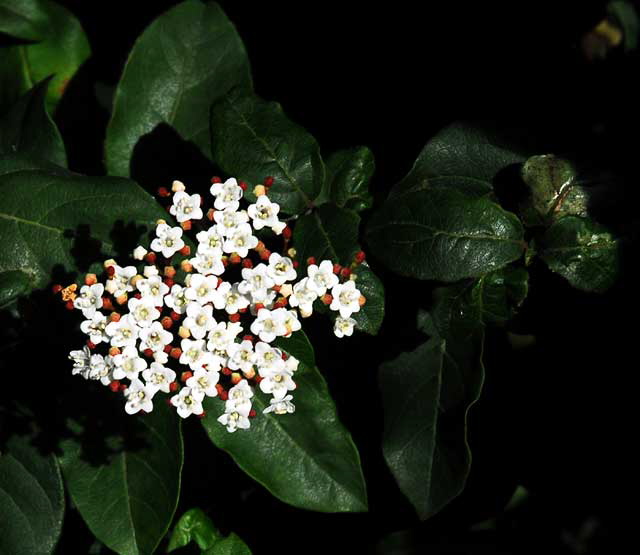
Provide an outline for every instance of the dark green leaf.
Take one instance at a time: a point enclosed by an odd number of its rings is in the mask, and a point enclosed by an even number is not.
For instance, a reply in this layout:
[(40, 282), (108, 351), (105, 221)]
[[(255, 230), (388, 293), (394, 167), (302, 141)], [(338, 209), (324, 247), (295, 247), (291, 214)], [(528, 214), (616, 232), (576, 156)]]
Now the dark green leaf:
[(272, 176), (275, 181), (269, 192), (270, 199), (279, 204), (283, 212), (290, 214), (300, 214), (310, 207), (320, 193), (325, 177), (325, 170), (317, 142), (306, 130), (289, 120), (278, 103), (266, 101), (236, 89), (212, 108), (211, 124), (213, 159), (225, 172), (251, 184), (262, 183), (265, 177)]
[(337, 205), (359, 212), (371, 207), (372, 199), (369, 189), (369, 183), (375, 170), (375, 164), (373, 153), (366, 147), (357, 147), (339, 151), (330, 156), (326, 163), (327, 176), (326, 185), (323, 189), (323, 195), (316, 200), (316, 204), (331, 201)]
[(524, 301), (528, 293), (528, 273), (526, 269), (508, 266), (502, 269), (483, 276), (473, 286), (471, 290), (471, 301), (477, 304), (479, 308), (479, 312), (484, 323), (505, 324), (515, 315), (516, 310)]
[(30, 276), (24, 272), (19, 270), (15, 271), (7, 271), (0, 273), (0, 309), (7, 307), (10, 304), (19, 296), (26, 294), (32, 290), (32, 284)]
[(460, 121), (444, 129), (428, 142), (420, 154), (410, 172), (392, 191), (392, 196), (410, 193), (429, 188), (454, 188), (470, 196), (486, 196), (493, 191), (493, 180), (500, 171), (511, 164), (523, 162), (524, 156), (500, 144), (497, 138), (483, 130)]
[(539, 255), (553, 271), (563, 276), (576, 288), (585, 291), (603, 292), (612, 286), (618, 276), (619, 268), (619, 243), (605, 227), (586, 218), (568, 216), (559, 220), (546, 230), (536, 245)]
[(12, 103), (21, 95), (49, 76), (54, 75), (47, 94), (47, 108), (51, 112), (60, 99), (68, 83), (82, 64), (90, 55), (89, 44), (80, 24), (69, 11), (55, 2), (47, 0), (0, 0), (0, 32), (19, 39), (29, 40), (33, 42), (3, 48), (0, 67), (0, 108)]
[(251, 555), (251, 551), (241, 538), (234, 533), (232, 533), (228, 537), (217, 542), (210, 548), (203, 553), (203, 555)]
[(0, 156), (10, 156), (18, 153), (23, 156), (43, 158), (60, 166), (66, 167), (67, 161), (64, 143), (56, 126), (47, 112), (45, 106), (45, 99), (50, 80), (46, 80), (35, 87), (15, 104), (0, 120)]
[(444, 281), (455, 281), (467, 277), (476, 277), (497, 269), (522, 256), (525, 248), (522, 226), (516, 216), (506, 211), (487, 198), (472, 198), (452, 189), (427, 189), (392, 197), (372, 216), (367, 229), (367, 241), (372, 252), (390, 268), (400, 274), (421, 279), (432, 279)]
[(160, 124), (167, 124), (176, 130), (184, 140), (193, 141), (208, 157), (210, 150), (209, 119), (210, 106), (235, 86), (251, 87), (250, 70), (244, 47), (234, 27), (217, 4), (190, 0), (179, 4), (155, 20), (136, 41), (116, 92), (112, 117), (108, 127), (105, 147), (107, 167), (110, 174), (128, 176), (134, 148), (142, 136), (149, 133)]
[(75, 505), (95, 537), (120, 555), (150, 555), (167, 532), (173, 517), (179, 497), (181, 471), (183, 462), (183, 446), (179, 418), (164, 402), (158, 401), (150, 414), (132, 417), (132, 425), (139, 426), (138, 435), (145, 445), (115, 454), (107, 463), (96, 465), (85, 460), (80, 445), (70, 440), (65, 443), (61, 464), (67, 488)]
[[(52, 269), (60, 264), (68, 272), (87, 271), (82, 266), (94, 250), (91, 261), (100, 261), (114, 254), (113, 228), (117, 222), (127, 225), (134, 224), (151, 230), (158, 218), (168, 218), (166, 213), (155, 200), (132, 181), (120, 178), (79, 176), (47, 164), (34, 163), (20, 158), (0, 160), (0, 193), (4, 201), (0, 213), (0, 233), (4, 243), (0, 255), (0, 272), (19, 271), (27, 275), (32, 288), (44, 287), (50, 280)], [(80, 257), (77, 253), (79, 243), (83, 250)], [(27, 283), (23, 277), (21, 283)]]
[(291, 340), (282, 340), (278, 345), (301, 361), (294, 378), (298, 388), (294, 391), (295, 413), (286, 415), (262, 414), (263, 409), (269, 406), (269, 397), (257, 390), (252, 402), (258, 416), (253, 419), (249, 430), (230, 433), (215, 419), (224, 411), (224, 404), (218, 399), (208, 399), (205, 408), (208, 414), (202, 421), (209, 436), (215, 444), (230, 454), (241, 468), (278, 498), (292, 505), (311, 510), (328, 512), (367, 511), (366, 491), (358, 452), (348, 432), (338, 420), (336, 409), (322, 375), (315, 367), (309, 365), (310, 346), (301, 332), (296, 332)]
[(636, 49), (640, 32), (640, 19), (633, 2), (626, 0), (615, 0), (608, 3), (607, 8), (608, 13), (617, 21), (622, 28), (624, 50), (627, 52)]
[(384, 318), (385, 310), (385, 293), (383, 285), (379, 278), (374, 274), (366, 263), (363, 263), (354, 270), (356, 277), (356, 286), (366, 299), (366, 304), (361, 307), (360, 311), (351, 315), (356, 322), (356, 328), (367, 333), (375, 335), (378, 331)]
[(201, 509), (195, 508), (189, 510), (182, 515), (176, 525), (171, 535), (167, 551), (170, 552), (187, 545), (192, 541), (196, 542), (200, 549), (205, 550), (210, 547), (217, 541), (221, 539), (222, 535), (209, 518)]
[(60, 535), (64, 513), (64, 494), (62, 480), (57, 461), (53, 455), (44, 456), (28, 443), (27, 438), (12, 438), (7, 445), (7, 449), (0, 454), (0, 553), (8, 555), (47, 555), (52, 553)]

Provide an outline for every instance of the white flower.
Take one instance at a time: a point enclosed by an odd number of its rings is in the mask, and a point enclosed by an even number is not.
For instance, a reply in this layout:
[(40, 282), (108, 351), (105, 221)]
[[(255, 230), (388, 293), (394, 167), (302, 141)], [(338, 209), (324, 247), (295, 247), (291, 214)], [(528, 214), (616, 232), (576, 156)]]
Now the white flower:
[(353, 334), (354, 326), (356, 325), (356, 321), (351, 318), (344, 318), (341, 316), (337, 316), (334, 326), (334, 334), (339, 338), (346, 336), (350, 336)]
[(160, 322), (157, 321), (152, 323), (149, 327), (141, 329), (140, 334), (141, 343), (140, 344), (140, 350), (143, 351), (149, 349), (154, 352), (162, 351), (166, 345), (170, 344), (173, 339), (173, 334), (163, 328)]
[(186, 296), (187, 289), (178, 284), (174, 284), (171, 289), (171, 293), (164, 297), (164, 303), (175, 312), (178, 314), (183, 314), (185, 313), (189, 302)]
[(245, 295), (250, 295), (253, 302), (264, 302), (267, 297), (268, 290), (274, 286), (275, 282), (272, 277), (268, 274), (268, 267), (264, 264), (259, 264), (253, 268), (243, 268), (241, 273), (243, 281), (238, 284), (238, 291)]
[(107, 385), (112, 381), (111, 376), (113, 365), (112, 357), (108, 355), (105, 357), (99, 354), (93, 354), (90, 359), (89, 366), (89, 370), (87, 378), (93, 380), (100, 380), (103, 385)]
[(197, 339), (201, 339), (205, 337), (208, 331), (210, 331), (216, 324), (216, 322), (212, 315), (213, 307), (210, 305), (201, 306), (198, 302), (190, 302), (187, 308), (187, 317), (182, 324), (187, 328), (188, 328), (192, 336)]
[(137, 274), (137, 269), (133, 266), (128, 266), (123, 268), (117, 265), (113, 265), (114, 271), (113, 275), (106, 283), (105, 289), (116, 298), (134, 290), (134, 286), (131, 283), (132, 278)]
[(259, 385), (261, 390), (265, 393), (271, 393), (275, 399), (280, 399), (284, 398), (287, 392), (295, 389), (296, 385), (292, 378), (291, 374), (284, 363), (267, 369), (263, 367), (259, 369), (259, 373), (263, 377)]
[(131, 298), (128, 302), (128, 308), (137, 325), (141, 327), (147, 327), (151, 325), (153, 321), (159, 319), (160, 313), (155, 307), (154, 298), (150, 296), (144, 296), (141, 298)]
[(118, 347), (135, 346), (140, 330), (131, 314), (127, 314), (122, 316), (119, 321), (113, 321), (108, 324), (105, 329), (106, 333), (110, 336), (111, 340), (110, 341), (112, 346)]
[(288, 372), (292, 374), (296, 372), (299, 366), (299, 360), (290, 354), (287, 359), (285, 361), (285, 366)]
[(236, 178), (229, 178), (223, 183), (214, 183), (210, 189), (211, 194), (216, 197), (214, 204), (215, 210), (223, 210), (227, 209), (236, 211), (239, 206), (239, 202), (243, 195), (243, 190), (237, 183)]
[(317, 293), (309, 288), (308, 287), (308, 278), (304, 278), (293, 286), (293, 291), (289, 298), (289, 304), (293, 307), (299, 307), (302, 316), (309, 316), (313, 310), (313, 303), (318, 297)]
[(324, 295), (328, 289), (332, 288), (339, 283), (338, 276), (333, 273), (333, 263), (328, 260), (323, 260), (318, 267), (316, 264), (309, 265), (307, 271), (308, 275), (307, 288), (315, 292), (319, 296)]
[(295, 412), (295, 406), (292, 402), (292, 395), (287, 395), (281, 399), (272, 398), (270, 401), (270, 406), (264, 409), (262, 413), (267, 414), (273, 412), (278, 415)]
[(133, 258), (136, 260), (143, 260), (148, 251), (143, 246), (139, 245), (134, 249), (133, 254)]
[(195, 220), (202, 219), (203, 213), (200, 206), (201, 204), (201, 198), (199, 194), (190, 195), (183, 191), (174, 192), (173, 199), (173, 204), (169, 210), (170, 214), (176, 217), (176, 220), (180, 223), (190, 220)]
[(238, 284), (231, 285), (229, 282), (222, 282), (214, 293), (213, 303), (216, 309), (220, 310), (224, 309), (229, 314), (233, 314), (249, 306), (249, 300), (238, 291)]
[(255, 358), (252, 341), (245, 340), (240, 343), (233, 343), (227, 350), (229, 359), (227, 364), (230, 369), (235, 370), (239, 370), (246, 374), (252, 370)]
[(176, 373), (172, 370), (163, 366), (163, 365), (156, 362), (152, 362), (150, 367), (142, 372), (143, 377), (146, 381), (147, 387), (167, 393), (170, 393), (170, 384), (176, 380)]
[(195, 370), (192, 376), (187, 380), (186, 385), (193, 391), (209, 397), (215, 397), (218, 393), (216, 386), (220, 378), (219, 370), (215, 369), (208, 369), (200, 368)]
[(162, 364), (166, 364), (168, 361), (168, 355), (164, 350), (162, 351), (157, 351), (153, 352), (153, 357), (154, 361), (159, 363)]
[(255, 362), (259, 368), (270, 369), (275, 369), (284, 365), (284, 362), (282, 358), (282, 353), (279, 349), (271, 347), (269, 344), (262, 342), (257, 342), (254, 348), (256, 357)]
[(227, 209), (214, 212), (214, 219), (217, 225), (217, 229), (220, 234), (225, 237), (232, 237), (240, 225), (249, 221), (247, 213), (245, 210), (237, 211)]
[(183, 418), (187, 418), (190, 414), (201, 415), (204, 411), (202, 404), (203, 395), (201, 391), (196, 391), (189, 387), (183, 387), (176, 396), (171, 397), (170, 403), (177, 408), (177, 413)]
[(208, 342), (207, 346), (210, 351), (215, 352), (226, 352), (229, 347), (234, 341), (237, 336), (242, 330), (241, 324), (237, 323), (232, 323), (220, 322), (211, 330), (208, 336)]
[(277, 216), (280, 208), (278, 204), (272, 203), (266, 195), (260, 195), (255, 204), (251, 204), (248, 208), (248, 215), (254, 221), (252, 222), (254, 229), (258, 230), (264, 227), (270, 227), (278, 234), (282, 232), (282, 230), (286, 224), (282, 225), (284, 223), (279, 221)]
[(240, 224), (230, 236), (224, 241), (223, 248), (224, 252), (229, 253), (236, 253), (241, 257), (247, 257), (249, 249), (252, 249), (257, 246), (258, 242), (257, 237), (253, 236), (251, 226), (248, 224)]
[(128, 414), (135, 414), (141, 410), (147, 413), (151, 412), (153, 409), (152, 399), (156, 391), (152, 387), (145, 385), (140, 379), (134, 379), (129, 386), (124, 392), (125, 397), (126, 399), (125, 410)]
[(265, 308), (258, 310), (257, 317), (252, 323), (250, 328), (252, 333), (259, 336), (260, 340), (267, 343), (271, 342), (278, 336), (286, 335), (287, 331), (284, 322), (284, 315), (282, 311), (277, 310), (271, 311)]
[(280, 308), (273, 312), (281, 312), (282, 316), (282, 320), (286, 331), (283, 335), (288, 336), (292, 333), (301, 329), (301, 324), (297, 317), (297, 313), (292, 310), (288, 310), (284, 308)]
[(225, 403), (225, 412), (237, 411), (246, 416), (248, 416), (251, 409), (251, 399), (254, 394), (246, 379), (242, 379), (239, 383), (231, 388), (228, 393), (228, 399)]
[(218, 278), (215, 276), (207, 276), (196, 274), (190, 275), (189, 286), (185, 291), (185, 297), (191, 301), (197, 301), (199, 304), (204, 305), (214, 301), (215, 297), (215, 292), (218, 285)]
[(165, 223), (159, 223), (156, 228), (156, 233), (157, 237), (151, 242), (151, 249), (162, 254), (165, 258), (170, 258), (178, 251), (184, 247), (184, 242), (182, 238), (183, 231), (181, 227), (172, 227)]
[(248, 429), (250, 426), (249, 416), (242, 413), (235, 408), (231, 408), (228, 412), (223, 413), (217, 420), (223, 425), (226, 426), (227, 431), (231, 433), (235, 432), (238, 429)]
[(218, 230), (216, 225), (212, 225), (208, 230), (198, 232), (196, 238), (198, 241), (198, 245), (197, 252), (219, 257), (222, 256), (224, 239)]
[(86, 378), (89, 371), (89, 367), (91, 352), (88, 346), (84, 346), (82, 350), (75, 350), (71, 351), (68, 358), (73, 361), (72, 375), (80, 374)]
[(290, 258), (284, 257), (277, 253), (272, 253), (269, 258), (268, 272), (276, 285), (282, 285), (286, 282), (295, 280), (297, 276), (297, 273)]
[(85, 285), (81, 287), (79, 295), (75, 299), (73, 303), (75, 308), (82, 310), (83, 315), (87, 318), (92, 318), (96, 311), (98, 309), (102, 308), (103, 304), (102, 296), (104, 292), (104, 284), (97, 283), (90, 286)]
[(104, 341), (108, 341), (109, 337), (106, 333), (105, 329), (107, 324), (107, 317), (102, 313), (96, 311), (91, 318), (81, 323), (80, 327), (81, 331), (89, 336), (90, 341), (96, 345)]
[(190, 264), (201, 274), (206, 275), (212, 275), (210, 274), (220, 275), (224, 273), (225, 269), (221, 256), (217, 254), (211, 254), (208, 252), (202, 252), (198, 251), (195, 256), (189, 260)]
[(149, 298), (152, 300), (154, 307), (162, 307), (164, 303), (164, 297), (169, 291), (169, 287), (164, 283), (159, 275), (155, 275), (145, 279), (140, 279), (135, 283), (143, 298)]
[(121, 379), (126, 378), (132, 381), (138, 378), (140, 372), (147, 368), (147, 362), (139, 356), (139, 352), (134, 346), (128, 346), (123, 349), (120, 354), (115, 355), (113, 358), (114, 367), (113, 374), (114, 379), (120, 380)]
[(342, 318), (348, 318), (351, 314), (360, 310), (359, 299), (361, 295), (360, 291), (355, 286), (355, 282), (350, 280), (343, 284), (338, 284), (333, 287), (331, 293), (333, 299), (330, 305), (330, 310), (339, 311)]
[(143, 273), (144, 277), (148, 278), (159, 275), (159, 271), (157, 267), (154, 265), (146, 265), (148, 266), (144, 266)]
[(193, 371), (208, 365), (215, 365), (216, 361), (211, 352), (207, 351), (205, 347), (205, 343), (204, 339), (196, 340), (183, 339), (181, 342), (181, 347), (182, 353), (179, 360), (180, 364), (188, 364)]

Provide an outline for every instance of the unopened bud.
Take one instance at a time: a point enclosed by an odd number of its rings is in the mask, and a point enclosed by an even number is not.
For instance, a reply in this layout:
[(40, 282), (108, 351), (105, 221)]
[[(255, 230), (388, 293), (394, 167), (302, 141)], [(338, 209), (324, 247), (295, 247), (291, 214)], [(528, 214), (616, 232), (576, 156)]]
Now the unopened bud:
[(157, 225), (166, 224), (166, 220), (162, 219), (158, 219), (157, 221), (156, 219), (156, 227)]
[(186, 256), (190, 255), (191, 251), (190, 246), (188, 245), (186, 245), (182, 247), (178, 252), (184, 256)]
[(172, 188), (171, 188), (173, 192), (179, 192), (184, 191), (186, 187), (185, 188), (185, 184), (178, 180), (174, 180), (172, 183)]
[(282, 297), (287, 297), (291, 295), (292, 293), (293, 288), (292, 284), (288, 283), (284, 283), (281, 287), (279, 291), (280, 295), (284, 296)]
[(110, 347), (108, 352), (111, 357), (116, 356), (120, 354), (121, 354), (121, 352), (120, 348), (111, 346), (113, 347)]
[(116, 312), (112, 312), (109, 316), (109, 318), (108, 318), (110, 322), (116, 322), (120, 321), (121, 317), (121, 314)]
[(140, 261), (144, 259), (145, 255), (149, 252), (144, 248), (145, 247), (139, 246), (134, 249), (133, 254), (133, 258)]
[(116, 261), (113, 259), (108, 259), (103, 262), (103, 267), (106, 269), (110, 268), (108, 267), (116, 266)]
[(191, 230), (192, 226), (192, 224), (191, 220), (187, 220), (185, 221), (180, 223), (180, 227), (181, 226), (183, 230), (187, 231)]
[(266, 194), (266, 189), (264, 185), (256, 185), (254, 188), (253, 193), (257, 196), (261, 196)]
[(174, 278), (176, 274), (176, 269), (172, 266), (165, 266), (163, 270), (163, 275), (166, 277), (170, 278)]
[(175, 359), (179, 359), (180, 358), (182, 354), (182, 350), (180, 348), (174, 347), (173, 347), (168, 355)]
[(233, 372), (231, 376), (231, 382), (235, 385), (239, 383), (242, 379), (242, 375), (241, 374), (237, 372)]
[(85, 277), (85, 285), (89, 286), (94, 284), (97, 283), (97, 278), (96, 274), (92, 273), (88, 273)]
[(367, 300), (365, 296), (361, 295), (358, 300), (360, 306), (364, 306), (365, 305)]
[(161, 324), (164, 329), (168, 330), (172, 327), (173, 323), (173, 320), (168, 316), (166, 316), (161, 319)]
[(193, 266), (188, 259), (183, 259), (180, 264), (180, 266), (183, 271), (187, 273), (191, 273), (193, 270)]
[(121, 305), (126, 304), (128, 299), (128, 297), (126, 293), (123, 294), (116, 298), (116, 302)]
[(190, 329), (184, 326), (180, 326), (179, 329), (178, 334), (181, 338), (186, 339), (190, 337), (191, 335)]

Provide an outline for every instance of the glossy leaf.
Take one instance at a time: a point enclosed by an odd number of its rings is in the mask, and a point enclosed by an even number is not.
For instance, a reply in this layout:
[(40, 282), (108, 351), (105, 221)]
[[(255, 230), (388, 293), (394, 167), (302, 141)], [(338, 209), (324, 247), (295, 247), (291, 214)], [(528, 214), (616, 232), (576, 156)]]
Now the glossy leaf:
[[(124, 226), (135, 226), (128, 230), (128, 242), (141, 231), (151, 229), (159, 218), (167, 218), (167, 214), (154, 199), (132, 181), (120, 178), (79, 176), (47, 164), (42, 164), (19, 158), (0, 160), (0, 193), (4, 201), (0, 211), (0, 234), (3, 239), (3, 248), (0, 252), (0, 272), (21, 272), (28, 276), (32, 290), (49, 284), (54, 267), (60, 266), (67, 272), (86, 271), (88, 262), (100, 261), (114, 254), (114, 228), (119, 222)], [(24, 285), (25, 277), (18, 276)], [(78, 245), (84, 250), (78, 254)]]
[(367, 242), (371, 251), (391, 269), (399, 274), (422, 279), (433, 279), (443, 281), (455, 281), (468, 277), (476, 277), (497, 269), (519, 258), (524, 253), (523, 228), (516, 216), (504, 210), (489, 199), (469, 197), (453, 189), (430, 188), (391, 197), (385, 203), (371, 218), (366, 233)]
[(130, 426), (137, 426), (137, 435), (144, 443), (140, 446), (136, 446), (113, 455), (108, 462), (98, 465), (85, 460), (80, 446), (72, 441), (65, 442), (61, 463), (66, 486), (77, 509), (96, 538), (112, 550), (121, 555), (147, 555), (152, 553), (166, 533), (171, 522), (178, 502), (183, 456), (183, 449), (180, 422), (175, 413), (163, 401), (158, 401), (150, 414), (133, 417)]
[(249, 430), (229, 433), (216, 419), (224, 410), (224, 403), (217, 399), (208, 399), (205, 406), (207, 414), (202, 422), (211, 440), (219, 447), (228, 452), (243, 470), (281, 500), (297, 507), (325, 512), (367, 511), (366, 491), (358, 453), (349, 433), (340, 422), (326, 384), (321, 374), (310, 362), (311, 347), (302, 332), (296, 332), (290, 340), (281, 340), (278, 345), (301, 361), (294, 378), (298, 387), (293, 393), (297, 412), (285, 415), (261, 414), (269, 404), (269, 397), (256, 388), (252, 406), (258, 413)]
[(330, 201), (338, 206), (343, 207), (359, 212), (372, 206), (372, 197), (369, 191), (369, 183), (375, 170), (375, 163), (372, 151), (366, 147), (357, 147), (339, 151), (330, 156), (326, 162), (327, 177), (325, 186), (323, 190), (324, 196), (316, 200), (316, 204)]
[(236, 90), (225, 97), (212, 108), (211, 124), (213, 160), (227, 173), (252, 185), (261, 183), (270, 175), (275, 181), (269, 192), (270, 199), (280, 205), (282, 211), (288, 214), (300, 214), (310, 207), (320, 192), (325, 179), (325, 169), (316, 140), (303, 128), (289, 120), (278, 103), (265, 101), (253, 95)]
[(0, 455), (0, 553), (9, 555), (48, 555), (53, 552), (61, 531), (65, 506), (62, 479), (57, 461), (53, 455), (43, 456), (34, 446), (30, 445), (28, 439), (15, 437), (9, 441), (6, 449)]
[(49, 76), (54, 75), (46, 97), (47, 108), (51, 112), (60, 99), (68, 83), (90, 54), (89, 43), (79, 22), (68, 10), (57, 3), (49, 0), (0, 0), (0, 32), (28, 42), (3, 48), (0, 62), (0, 108), (12, 103), (21, 95)]
[(220, 532), (214, 525), (210, 518), (200, 508), (195, 508), (189, 510), (182, 515), (175, 526), (170, 538), (167, 551), (170, 552), (185, 546), (193, 541), (197, 544), (200, 549), (205, 550), (223, 537)]
[(124, 176), (130, 175), (132, 155), (139, 140), (162, 123), (175, 129), (185, 141), (193, 141), (207, 157), (210, 151), (209, 116), (210, 106), (235, 86), (251, 87), (249, 64), (244, 47), (233, 25), (216, 3), (206, 3), (195, 0), (186, 0), (154, 20), (138, 39), (131, 52), (115, 95), (113, 114), (108, 127), (105, 146), (107, 167), (110, 174)]
[(572, 216), (567, 216), (554, 223), (536, 243), (539, 256), (546, 262), (550, 269), (566, 278), (575, 287), (584, 291), (603, 292), (613, 285), (619, 274), (619, 243), (605, 227), (589, 219)]
[(203, 553), (203, 555), (251, 555), (251, 551), (242, 539), (234, 533), (232, 533), (227, 537), (217, 542), (210, 548)]
[(46, 80), (36, 86), (17, 102), (0, 120), (0, 157), (18, 154), (25, 156), (43, 158), (63, 167), (67, 164), (66, 152), (62, 138), (56, 126), (47, 112), (45, 106), (45, 99), (50, 80)]

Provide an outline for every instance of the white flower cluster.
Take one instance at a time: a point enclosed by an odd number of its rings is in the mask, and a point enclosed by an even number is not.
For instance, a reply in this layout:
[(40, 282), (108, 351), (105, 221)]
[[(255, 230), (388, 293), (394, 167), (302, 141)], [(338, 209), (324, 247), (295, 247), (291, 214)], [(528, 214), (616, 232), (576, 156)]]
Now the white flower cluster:
[[(298, 316), (309, 317), (318, 298), (336, 313), (334, 332), (339, 337), (352, 334), (356, 321), (350, 316), (365, 302), (353, 279), (330, 261), (309, 260), (306, 273), (299, 281), (294, 249), (287, 249), (291, 231), (278, 217), (279, 205), (270, 201), (263, 186), (257, 186), (258, 199), (245, 210), (240, 208), (244, 190), (232, 177), (224, 182), (214, 179), (210, 190), (214, 206), (204, 214), (200, 194), (188, 195), (182, 182), (174, 181), (172, 203), (169, 210), (181, 226), (158, 221), (149, 251), (140, 245), (133, 253), (133, 258), (144, 263), (142, 270), (134, 266), (120, 267), (114, 260), (105, 261), (106, 283), (98, 283), (95, 275), (89, 274), (78, 294), (67, 293), (86, 319), (79, 327), (88, 337), (88, 346), (70, 353), (74, 373), (102, 383), (124, 394), (126, 413), (151, 412), (156, 393), (174, 394), (168, 400), (181, 417), (204, 414), (204, 397), (221, 397), (226, 407), (218, 420), (229, 432), (250, 427), (254, 386), (272, 398), (264, 413), (291, 414), (295, 409), (290, 392), (296, 388), (294, 377), (300, 361), (270, 344), (279, 337), (287, 338), (302, 327)], [(283, 253), (270, 252), (255, 233), (267, 229), (284, 238)], [(193, 255), (182, 232), (200, 226), (195, 236), (198, 248)], [(95, 353), (98, 345), (108, 346), (108, 354)], [(223, 275), (237, 278), (225, 282)]]

